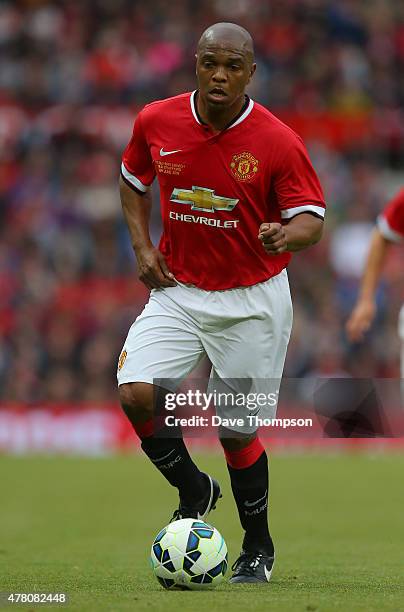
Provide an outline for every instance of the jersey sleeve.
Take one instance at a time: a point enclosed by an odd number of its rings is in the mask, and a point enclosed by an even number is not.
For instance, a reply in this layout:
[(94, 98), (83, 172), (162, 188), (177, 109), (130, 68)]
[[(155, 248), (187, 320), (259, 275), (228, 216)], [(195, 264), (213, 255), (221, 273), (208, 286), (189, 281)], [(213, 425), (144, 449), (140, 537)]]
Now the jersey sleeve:
[(129, 186), (140, 194), (143, 195), (151, 184), (155, 176), (155, 170), (149, 147), (144, 132), (142, 116), (140, 112), (135, 121), (132, 136), (122, 156), (121, 171), (121, 175), (123, 179)]
[(295, 136), (291, 145), (282, 159), (275, 174), (275, 181), (274, 186), (281, 212), (281, 218), (287, 220), (301, 213), (310, 213), (320, 218), (324, 218), (325, 212), (325, 203), (321, 185), (309, 158), (307, 151), (303, 143), (299, 137)]
[(395, 198), (392, 199), (387, 205), (383, 212), (378, 216), (377, 223), (378, 227), (382, 235), (388, 240), (394, 242), (400, 242), (404, 240), (404, 189), (402, 189)]

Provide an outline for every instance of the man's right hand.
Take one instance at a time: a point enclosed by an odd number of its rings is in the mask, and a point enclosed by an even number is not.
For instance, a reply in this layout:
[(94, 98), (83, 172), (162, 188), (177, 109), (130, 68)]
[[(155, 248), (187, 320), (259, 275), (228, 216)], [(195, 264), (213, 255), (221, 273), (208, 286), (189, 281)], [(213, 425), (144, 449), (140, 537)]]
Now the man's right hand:
[(157, 248), (153, 247), (142, 248), (136, 252), (139, 275), (139, 279), (145, 284), (148, 289), (177, 286), (177, 283), (173, 275), (168, 268), (163, 255)]

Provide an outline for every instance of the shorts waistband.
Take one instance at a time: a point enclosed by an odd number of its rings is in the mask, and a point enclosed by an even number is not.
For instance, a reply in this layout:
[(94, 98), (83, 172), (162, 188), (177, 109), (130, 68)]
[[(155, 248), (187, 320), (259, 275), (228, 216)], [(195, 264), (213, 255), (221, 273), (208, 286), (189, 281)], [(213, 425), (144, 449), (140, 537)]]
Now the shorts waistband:
[(196, 286), (196, 285), (189, 283), (185, 283), (176, 279), (177, 284), (182, 287), (187, 288), (195, 289), (207, 293), (216, 292), (221, 293), (230, 291), (241, 290), (248, 290), (252, 288), (261, 286), (288, 273), (285, 267), (279, 273), (264, 280), (259, 282), (252, 285), (232, 287), (227, 289), (209, 290), (204, 289)]

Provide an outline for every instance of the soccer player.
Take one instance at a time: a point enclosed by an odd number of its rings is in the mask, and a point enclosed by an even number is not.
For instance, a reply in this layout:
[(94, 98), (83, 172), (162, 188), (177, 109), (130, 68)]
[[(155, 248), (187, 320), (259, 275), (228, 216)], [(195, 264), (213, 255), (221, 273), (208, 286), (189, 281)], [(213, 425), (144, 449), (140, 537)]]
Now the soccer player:
[[(243, 28), (232, 23), (218, 23), (208, 28), (199, 40), (196, 57), (197, 91), (149, 104), (137, 115), (131, 139), (123, 155), (120, 184), (122, 205), (137, 258), (139, 277), (151, 291), (149, 302), (130, 330), (118, 363), (118, 380), (121, 404), (141, 440), (141, 448), (161, 473), (179, 492), (179, 507), (173, 518), (206, 518), (220, 495), (220, 485), (209, 475), (201, 472), (192, 460), (182, 438), (164, 438), (153, 425), (154, 380), (162, 378), (185, 379), (205, 354), (212, 361), (212, 378), (281, 379), (292, 322), (292, 309), (286, 269), (292, 253), (316, 243), (321, 237), (325, 206), (322, 191), (301, 139), (273, 115), (246, 95), (245, 90), (256, 69), (251, 35)], [(232, 582), (269, 582), (275, 554), (267, 520), (268, 462), (264, 448), (253, 427), (248, 433), (229, 430), (220, 432), (235, 502), (245, 534), (241, 554), (233, 566)], [(163, 233), (157, 249), (149, 238), (150, 185), (157, 175), (160, 189)]]
[[(378, 217), (376, 226), (373, 232), (368, 255), (362, 278), (357, 302), (346, 324), (346, 329), (349, 339), (353, 342), (358, 342), (363, 338), (364, 334), (370, 327), (376, 314), (376, 305), (375, 294), (388, 248), (393, 243), (404, 242), (404, 189), (401, 189), (397, 195), (388, 203), (382, 214)], [(401, 378), (404, 378), (404, 306), (400, 309), (398, 329), (401, 345)]]

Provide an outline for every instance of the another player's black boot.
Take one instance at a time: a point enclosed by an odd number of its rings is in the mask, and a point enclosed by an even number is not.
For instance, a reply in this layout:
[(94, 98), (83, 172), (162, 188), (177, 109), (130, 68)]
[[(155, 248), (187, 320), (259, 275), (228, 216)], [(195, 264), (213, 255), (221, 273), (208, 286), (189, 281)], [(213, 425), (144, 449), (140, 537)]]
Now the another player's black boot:
[(211, 510), (215, 509), (218, 499), (222, 497), (219, 483), (208, 474), (202, 473), (206, 479), (206, 494), (197, 502), (189, 505), (180, 501), (179, 508), (173, 513), (172, 521), (174, 521), (186, 518), (194, 518), (198, 520), (205, 520)]
[(274, 563), (274, 557), (259, 551), (246, 551), (242, 550), (239, 557), (232, 566), (233, 574), (229, 582), (233, 584), (236, 583), (265, 583), (270, 581), (271, 576)]

